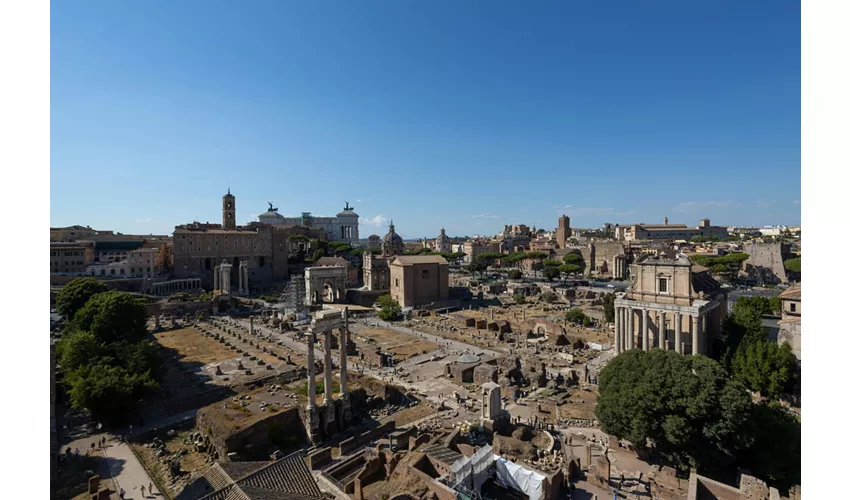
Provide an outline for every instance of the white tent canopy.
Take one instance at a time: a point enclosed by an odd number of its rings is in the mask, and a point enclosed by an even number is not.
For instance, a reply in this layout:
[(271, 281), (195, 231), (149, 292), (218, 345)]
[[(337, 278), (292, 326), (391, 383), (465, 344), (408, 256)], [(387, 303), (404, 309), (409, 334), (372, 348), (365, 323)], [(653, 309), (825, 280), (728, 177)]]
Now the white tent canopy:
[(529, 496), (529, 500), (539, 500), (543, 494), (543, 483), (546, 477), (534, 471), (528, 470), (513, 462), (504, 459), (498, 456), (494, 456), (496, 468), (496, 476), (499, 482), (506, 487), (521, 491)]

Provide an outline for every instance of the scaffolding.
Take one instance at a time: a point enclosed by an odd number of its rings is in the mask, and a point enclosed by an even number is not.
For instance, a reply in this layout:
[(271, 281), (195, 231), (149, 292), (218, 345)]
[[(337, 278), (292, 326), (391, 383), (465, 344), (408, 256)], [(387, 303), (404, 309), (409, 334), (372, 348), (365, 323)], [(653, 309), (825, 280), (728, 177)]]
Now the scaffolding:
[(303, 276), (298, 275), (292, 277), (280, 296), (279, 304), (280, 312), (285, 315), (288, 314), (295, 314), (297, 317), (299, 313), (304, 311), (304, 306), (306, 290)]

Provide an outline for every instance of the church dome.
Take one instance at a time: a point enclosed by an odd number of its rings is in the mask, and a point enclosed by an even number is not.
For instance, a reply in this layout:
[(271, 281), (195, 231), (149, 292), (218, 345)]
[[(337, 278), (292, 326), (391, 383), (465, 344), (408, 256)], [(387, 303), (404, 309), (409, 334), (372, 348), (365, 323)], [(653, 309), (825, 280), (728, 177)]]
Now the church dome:
[(441, 232), (436, 239), (437, 242), (444, 242), (448, 240), (448, 238), (445, 232), (445, 228), (441, 228)]
[(385, 244), (403, 245), (403, 240), (395, 231), (394, 225), (391, 220), (389, 228), (389, 232), (385, 235), (383, 240)]

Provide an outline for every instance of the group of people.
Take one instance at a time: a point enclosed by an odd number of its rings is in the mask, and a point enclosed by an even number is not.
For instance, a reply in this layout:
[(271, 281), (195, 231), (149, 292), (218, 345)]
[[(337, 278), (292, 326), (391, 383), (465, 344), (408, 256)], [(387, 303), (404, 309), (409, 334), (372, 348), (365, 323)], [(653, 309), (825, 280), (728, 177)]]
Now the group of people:
[[(146, 491), (151, 495), (154, 495), (153, 483), (149, 483), (147, 489), (143, 484), (140, 488), (141, 493), (143, 498), (148, 498)], [(122, 500), (125, 498), (126, 492), (123, 488), (119, 488), (119, 496)]]

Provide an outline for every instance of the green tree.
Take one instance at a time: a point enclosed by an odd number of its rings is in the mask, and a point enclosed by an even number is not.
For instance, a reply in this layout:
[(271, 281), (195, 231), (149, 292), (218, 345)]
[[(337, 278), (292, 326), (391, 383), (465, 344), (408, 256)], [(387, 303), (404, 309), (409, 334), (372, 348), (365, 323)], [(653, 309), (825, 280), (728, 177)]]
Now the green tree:
[(750, 418), (749, 432), (753, 439), (753, 444), (749, 449), (738, 452), (738, 461), (755, 476), (780, 489), (786, 489), (801, 482), (801, 423), (776, 403), (761, 403), (753, 406)]
[(73, 321), (73, 329), (90, 332), (96, 337), (99, 342), (106, 343), (122, 341), (138, 342), (144, 338), (147, 332), (146, 324), (147, 314), (144, 302), (128, 293), (111, 291), (98, 294), (92, 297), (76, 314)]
[(487, 266), (479, 261), (476, 260), (469, 264), (468, 269), (473, 274), (477, 273), (482, 274), (487, 271)]
[(769, 310), (775, 314), (780, 314), (782, 309), (782, 302), (781, 298), (777, 294), (777, 296), (770, 297), (769, 302)]
[(90, 366), (83, 366), (70, 373), (66, 380), (69, 387), (68, 393), (73, 407), (79, 409), (87, 409), (98, 419), (113, 422), (117, 421), (129, 410), (134, 408), (142, 398), (156, 391), (158, 385), (149, 371), (142, 373), (133, 373), (124, 367), (101, 364)]
[(546, 279), (551, 282), (554, 280), (559, 278), (561, 273), (558, 267), (545, 267), (543, 270), (543, 274)]
[(570, 253), (565, 255), (562, 259), (564, 263), (569, 264), (573, 264), (578, 265), (584, 261), (581, 255), (576, 253)]
[(784, 266), (786, 270), (797, 273), (801, 273), (801, 258), (792, 258), (784, 261)]
[(724, 274), (730, 272), (730, 270), (728, 266), (724, 264), (715, 264), (711, 266), (710, 270), (713, 275), (718, 274)]
[(521, 271), (517, 269), (513, 269), (508, 272), (508, 277), (511, 279), (521, 279), (523, 275), (522, 271)]
[(77, 311), (81, 309), (92, 296), (108, 291), (108, 287), (94, 278), (85, 277), (83, 278), (76, 278), (63, 287), (57, 296), (56, 303), (57, 312), (69, 322), (73, 319)]
[(767, 335), (762, 325), (762, 316), (770, 311), (770, 301), (766, 297), (741, 297), (735, 303), (732, 315), (725, 319), (715, 346), (715, 357), (726, 369), (731, 371), (731, 363), (738, 349), (759, 341), (768, 341)]
[(561, 265), (561, 261), (554, 259), (547, 259), (543, 260), (543, 265), (546, 267), (557, 267)]
[(376, 302), (380, 309), (378, 314), (381, 319), (388, 321), (396, 320), (401, 313), (401, 308), (399, 303), (389, 294), (386, 294), (379, 297)]
[(353, 250), (352, 246), (348, 244), (342, 244), (344, 245), (340, 245), (333, 248), (333, 253), (338, 256), (343, 255)]
[(565, 313), (565, 321), (576, 324), (581, 324), (587, 327), (592, 321), (582, 310), (577, 308), (574, 308)]
[(69, 372), (88, 364), (106, 355), (108, 351), (102, 343), (90, 332), (77, 330), (64, 334), (56, 345), (56, 349), (57, 359), (65, 372)]
[(605, 316), (605, 321), (610, 324), (615, 322), (615, 309), (614, 302), (616, 298), (614, 293), (610, 293), (603, 296), (603, 308)]
[(572, 264), (563, 264), (558, 267), (561, 274), (565, 275), (572, 275), (581, 272), (582, 268), (578, 265)]
[(558, 298), (558, 297), (555, 293), (549, 292), (545, 292), (540, 295), (540, 300), (547, 303), (552, 303), (557, 302)]
[(788, 343), (780, 345), (774, 342), (760, 340), (738, 349), (732, 363), (734, 375), (749, 389), (771, 400), (777, 401), (784, 394), (790, 394), (794, 392), (798, 379), (798, 368), (795, 357)]
[(672, 351), (653, 350), (648, 352), (635, 349), (618, 355), (600, 372), (598, 405), (596, 414), (605, 432), (628, 440), (638, 448), (645, 449), (651, 441), (655, 449), (668, 463), (679, 469), (697, 468), (710, 474), (730, 468), (735, 465), (735, 454), (738, 449), (748, 449), (754, 438), (741, 431), (748, 423), (750, 398), (740, 383), (729, 380), (726, 372), (717, 362), (702, 356), (682, 356)]
[(522, 305), (526, 303), (526, 298), (524, 294), (516, 294), (515, 296), (515, 300), (517, 304)]

